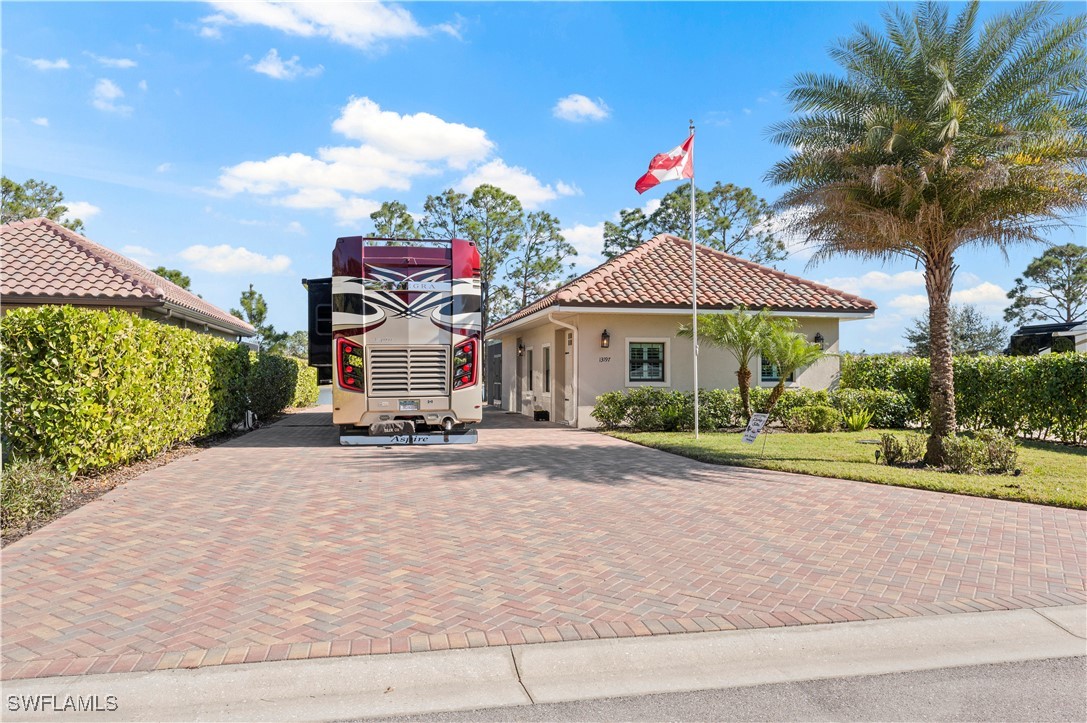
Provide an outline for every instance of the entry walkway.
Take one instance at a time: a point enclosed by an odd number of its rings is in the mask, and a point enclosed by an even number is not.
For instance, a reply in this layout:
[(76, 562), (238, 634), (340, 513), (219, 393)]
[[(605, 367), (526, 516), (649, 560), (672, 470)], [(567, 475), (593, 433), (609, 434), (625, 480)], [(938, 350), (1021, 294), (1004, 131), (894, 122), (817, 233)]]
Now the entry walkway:
[(3, 678), (15, 678), (209, 666), (219, 664), (751, 628), (1077, 604), (1085, 602), (1087, 514), (1077, 511), (780, 473), (707, 465), (596, 434), (490, 412), (476, 445), (381, 449), (338, 446), (326, 411), (300, 413), (223, 445), (149, 472), (3, 550)]

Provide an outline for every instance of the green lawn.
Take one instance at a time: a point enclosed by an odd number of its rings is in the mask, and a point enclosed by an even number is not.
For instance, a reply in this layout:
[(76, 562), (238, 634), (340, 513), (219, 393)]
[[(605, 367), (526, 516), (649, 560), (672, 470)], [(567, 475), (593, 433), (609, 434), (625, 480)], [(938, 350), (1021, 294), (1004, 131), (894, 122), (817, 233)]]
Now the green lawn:
[(615, 437), (710, 463), (760, 468), (986, 497), (1032, 502), (1087, 510), (1087, 449), (1040, 442), (1024, 442), (1020, 448), (1019, 463), (1022, 475), (963, 475), (934, 471), (892, 467), (874, 462), (875, 445), (859, 444), (858, 440), (877, 440), (880, 434), (876, 429), (860, 432), (809, 434), (774, 432), (766, 436), (765, 444), (762, 436), (752, 445), (741, 444), (741, 433), (704, 433), (697, 442), (691, 433), (644, 433), (610, 432)]

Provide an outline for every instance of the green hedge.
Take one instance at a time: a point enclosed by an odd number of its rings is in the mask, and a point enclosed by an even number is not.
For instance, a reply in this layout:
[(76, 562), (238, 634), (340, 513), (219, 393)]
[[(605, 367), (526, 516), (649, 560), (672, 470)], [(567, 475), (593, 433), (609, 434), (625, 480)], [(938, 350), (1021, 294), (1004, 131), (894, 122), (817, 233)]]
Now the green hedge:
[[(1064, 442), (1079, 443), (1087, 442), (1087, 353), (1063, 353), (1034, 356), (995, 356), (955, 357), (954, 362), (957, 419), (961, 427), (968, 429), (996, 429), (1010, 435), (1041, 438), (1054, 437)], [(895, 390), (905, 395), (914, 406), (910, 423), (925, 424), (929, 407), (929, 364), (927, 358), (871, 356), (862, 357), (846, 356), (843, 360), (840, 386), (844, 389)]]
[(250, 407), (259, 419), (265, 419), (289, 407), (299, 407), (310, 406), (316, 403), (318, 395), (317, 375), (316, 369), (308, 366), (306, 361), (291, 357), (285, 357), (274, 354), (251, 352), (250, 361), (249, 391)]
[[(250, 374), (250, 353), (238, 344), (189, 330), (164, 325), (120, 310), (104, 311), (62, 306), (13, 309), (0, 320), (3, 378), (0, 382), (0, 416), (5, 448), (16, 459), (44, 458), (71, 472), (84, 472), (114, 466), (159, 453), (177, 442), (228, 431), (232, 424), (243, 419), (256, 377)], [(290, 381), (281, 410), (297, 397), (298, 363), (272, 364)], [(284, 383), (258, 363), (253, 369), (270, 388), (280, 389)]]
[[(627, 391), (612, 391), (599, 396), (591, 415), (606, 429), (625, 427), (637, 431), (676, 431), (693, 429), (693, 393), (656, 388), (637, 388)], [(797, 409), (820, 406), (830, 406), (846, 415), (862, 407), (873, 412), (872, 427), (903, 428), (914, 409), (903, 393), (881, 390), (838, 390), (833, 392), (800, 388), (787, 391), (779, 400), (770, 414), (770, 422), (785, 422)], [(738, 427), (744, 424), (741, 401), (737, 390), (700, 390), (699, 401), (699, 415), (700, 429), (708, 431)], [(771, 390), (763, 388), (752, 388), (750, 398), (753, 411), (766, 412)]]

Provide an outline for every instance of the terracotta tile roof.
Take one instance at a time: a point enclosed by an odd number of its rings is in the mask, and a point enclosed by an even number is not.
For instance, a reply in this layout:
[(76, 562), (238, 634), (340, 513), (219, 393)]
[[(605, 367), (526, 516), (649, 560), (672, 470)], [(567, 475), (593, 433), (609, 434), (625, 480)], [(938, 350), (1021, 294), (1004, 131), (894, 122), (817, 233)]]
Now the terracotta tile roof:
[[(489, 332), (552, 306), (575, 307), (689, 308), (691, 301), (691, 242), (671, 235), (662, 234), (609, 261), (489, 327)], [(872, 313), (877, 307), (872, 301), (703, 246), (697, 245), (699, 307), (709, 310), (731, 309), (743, 304), (750, 308), (793, 312)]]
[(194, 314), (181, 314), (193, 320), (215, 323), (240, 335), (251, 336), (256, 333), (252, 326), (152, 272), (143, 266), (48, 219), (39, 218), (1, 225), (2, 267), (0, 271), (0, 292), (2, 296), (61, 303), (99, 302), (160, 308), (166, 302)]

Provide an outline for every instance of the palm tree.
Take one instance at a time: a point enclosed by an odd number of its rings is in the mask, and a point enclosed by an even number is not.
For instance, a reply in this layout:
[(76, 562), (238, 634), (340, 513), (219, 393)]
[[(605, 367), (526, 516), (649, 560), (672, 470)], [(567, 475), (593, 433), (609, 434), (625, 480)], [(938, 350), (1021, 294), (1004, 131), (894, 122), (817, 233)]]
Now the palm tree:
[(770, 128), (773, 140), (793, 150), (767, 174), (770, 181), (791, 186), (779, 203), (816, 251), (813, 263), (841, 254), (885, 262), (904, 257), (923, 266), (929, 303), (931, 427), (925, 462), (943, 464), (943, 440), (956, 426), (949, 315), (956, 252), (966, 246), (992, 246), (1005, 254), (1010, 244), (1043, 240), (1044, 231), (1087, 208), (1087, 70), (1084, 15), (1061, 19), (1050, 3), (1033, 2), (991, 19), (976, 33), (979, 4), (975, 0), (951, 23), (946, 5), (926, 1), (909, 13), (899, 9), (886, 12), (884, 36), (864, 26), (830, 52), (846, 75), (798, 74), (788, 95), (797, 116)]
[(810, 365), (825, 356), (821, 346), (807, 341), (804, 335), (794, 332), (788, 324), (773, 324), (763, 342), (762, 347), (763, 360), (776, 367), (780, 379), (771, 392), (766, 412), (769, 413), (784, 393), (787, 379), (796, 371)]
[[(709, 345), (729, 351), (737, 360), (739, 367), (736, 373), (745, 421), (751, 418), (750, 398), (751, 362), (761, 350), (765, 339), (774, 325), (780, 323), (770, 318), (768, 309), (764, 309), (757, 313), (749, 313), (744, 305), (732, 312), (698, 316), (699, 339)], [(682, 324), (676, 333), (683, 337), (691, 338), (693, 334), (691, 325)]]

